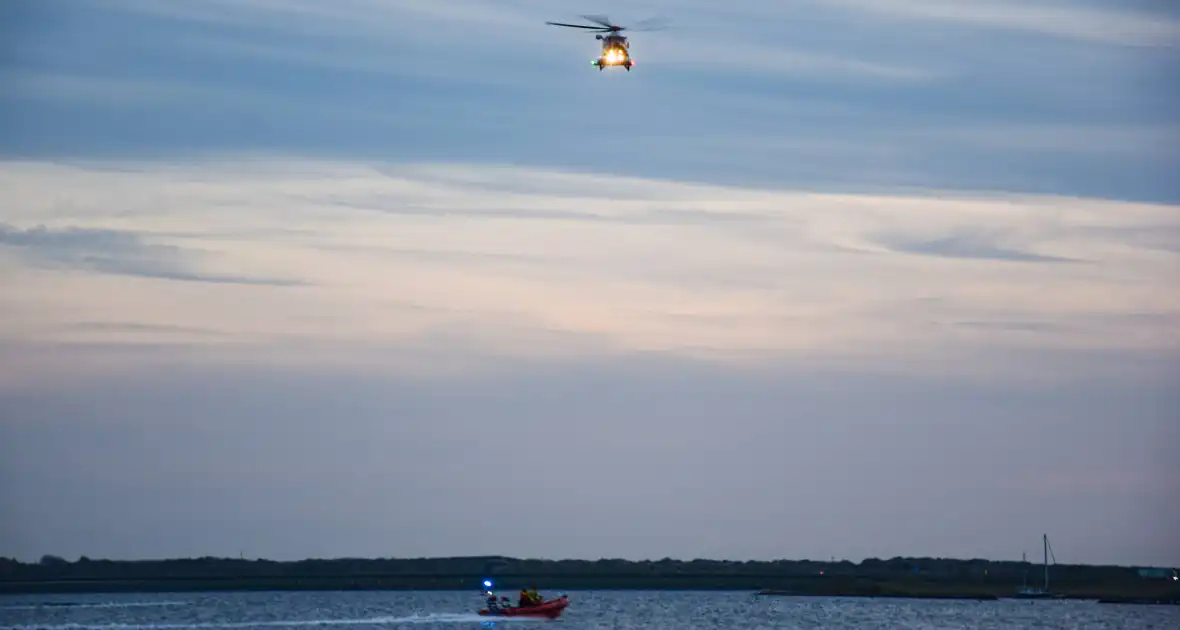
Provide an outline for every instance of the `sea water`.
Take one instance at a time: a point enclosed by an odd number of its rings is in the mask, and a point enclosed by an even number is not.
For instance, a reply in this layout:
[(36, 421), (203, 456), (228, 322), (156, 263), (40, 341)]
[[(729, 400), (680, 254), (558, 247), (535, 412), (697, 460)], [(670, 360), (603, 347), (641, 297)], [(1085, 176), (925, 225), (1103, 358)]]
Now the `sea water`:
[(241, 593), (0, 596), (0, 630), (212, 630), (338, 628), (404, 628), (452, 630), (492, 628), (507, 629), (549, 628), (560, 629), (744, 630), (825, 628), (848, 629), (1063, 629), (1118, 629), (1123, 630), (1180, 628), (1180, 606), (1114, 605), (1080, 601), (958, 601), (798, 597), (758, 597), (749, 592), (570, 591), (571, 605), (559, 620), (516, 619), (491, 621), (474, 613), (484, 603), (478, 592), (367, 592), (253, 592)]

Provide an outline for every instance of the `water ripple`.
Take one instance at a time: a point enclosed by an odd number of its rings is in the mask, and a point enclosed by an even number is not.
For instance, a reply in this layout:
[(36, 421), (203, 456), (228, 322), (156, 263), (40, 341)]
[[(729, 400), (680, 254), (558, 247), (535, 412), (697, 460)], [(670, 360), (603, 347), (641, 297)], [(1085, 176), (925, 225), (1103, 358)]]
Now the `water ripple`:
[[(754, 597), (744, 592), (644, 592), (572, 591), (571, 606), (558, 622), (563, 630), (599, 629), (712, 630), (799, 630), (816, 628), (940, 630), (1008, 630), (1025, 628), (1051, 630), (1132, 630), (1180, 627), (1180, 607), (1103, 605), (1092, 602), (1050, 601), (1008, 601), (988, 602), (880, 599)], [(0, 597), (0, 630), (232, 630), (350, 626), (437, 628), (483, 628), (554, 622), (531, 619), (490, 620), (474, 614), (483, 602), (476, 592), (254, 592), (159, 596), (155, 601), (150, 595), (54, 598)]]

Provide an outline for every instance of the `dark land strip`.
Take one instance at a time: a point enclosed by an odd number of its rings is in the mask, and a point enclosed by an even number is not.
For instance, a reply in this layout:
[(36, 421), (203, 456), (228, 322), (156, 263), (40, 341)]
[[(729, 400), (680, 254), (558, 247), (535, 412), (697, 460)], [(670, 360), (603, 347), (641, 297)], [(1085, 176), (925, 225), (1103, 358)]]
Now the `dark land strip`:
[[(317, 590), (480, 590), (483, 579), (494, 579), (499, 590), (534, 585), (543, 590), (735, 590), (782, 596), (900, 597), (987, 600), (1017, 597), (1024, 587), (1043, 587), (1044, 566), (1028, 562), (918, 558), (871, 559), (860, 562), (670, 560), (651, 561), (603, 560), (535, 560), (491, 556), (475, 557), (398, 559), (345, 559), (280, 561), (215, 558), (148, 560), (68, 560), (48, 555), (35, 564), (0, 557), (0, 593), (74, 593)], [(1169, 569), (1145, 576), (1135, 567), (1055, 564), (1049, 567), (1050, 591), (1028, 597), (1038, 599), (1084, 599), (1112, 603), (1180, 604), (1180, 585)]]

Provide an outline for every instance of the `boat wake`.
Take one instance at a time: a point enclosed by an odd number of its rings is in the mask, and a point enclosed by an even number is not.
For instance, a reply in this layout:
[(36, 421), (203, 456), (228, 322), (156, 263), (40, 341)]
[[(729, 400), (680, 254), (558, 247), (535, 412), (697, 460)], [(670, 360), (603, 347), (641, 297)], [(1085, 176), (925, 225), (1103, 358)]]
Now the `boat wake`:
[[(201, 630), (230, 630), (256, 628), (296, 628), (321, 626), (374, 625), (394, 626), (405, 625), (459, 623), (471, 624), (488, 622), (489, 618), (475, 614), (449, 613), (433, 613), (407, 616), (387, 616), (364, 618), (338, 619), (314, 619), (267, 620), (232, 622), (121, 624), (79, 624), (75, 623), (55, 624), (31, 624), (0, 626), (0, 630), (180, 630), (184, 629)], [(525, 623), (539, 621), (531, 618), (496, 618), (494, 623)]]
[(48, 601), (44, 602), (32, 602), (0, 606), (0, 610), (34, 610), (50, 608), (112, 609), (150, 607), (183, 606), (190, 605), (190, 602), (180, 601), (155, 601), (133, 602), (80, 602), (58, 601)]

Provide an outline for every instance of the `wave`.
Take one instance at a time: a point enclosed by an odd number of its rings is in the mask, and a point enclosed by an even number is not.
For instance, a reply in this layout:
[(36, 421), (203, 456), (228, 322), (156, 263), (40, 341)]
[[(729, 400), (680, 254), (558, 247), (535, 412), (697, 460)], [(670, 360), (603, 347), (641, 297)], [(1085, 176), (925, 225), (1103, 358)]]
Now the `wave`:
[(172, 606), (187, 606), (191, 602), (175, 601), (115, 602), (72, 602), (48, 601), (0, 606), (0, 610), (34, 610), (46, 608), (125, 608)]
[[(349, 625), (408, 625), (432, 623), (479, 623), (489, 621), (489, 618), (473, 614), (441, 613), (395, 617), (391, 616), (343, 619), (315, 619), (267, 620), (232, 622), (175, 623), (129, 624), (80, 624), (76, 623), (54, 624), (28, 624), (8, 626), (0, 626), (0, 630), (180, 630), (184, 629), (205, 630), (225, 630), (268, 627), (295, 627)], [(498, 624), (506, 622), (535, 622), (539, 620), (528, 618), (497, 618), (493, 620)]]

